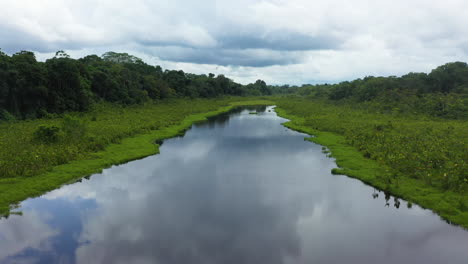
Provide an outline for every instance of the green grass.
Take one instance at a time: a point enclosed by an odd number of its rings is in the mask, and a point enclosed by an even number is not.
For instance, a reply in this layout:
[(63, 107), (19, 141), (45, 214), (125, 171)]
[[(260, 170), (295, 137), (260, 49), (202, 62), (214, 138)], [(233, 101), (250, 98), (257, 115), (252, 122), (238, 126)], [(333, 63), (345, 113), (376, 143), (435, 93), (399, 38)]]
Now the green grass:
[(86, 125), (86, 135), (71, 140), (62, 133), (58, 142), (50, 144), (34, 142), (34, 132), (41, 126), (54, 126), (63, 128), (64, 118), (34, 120), (0, 124), (0, 213), (8, 214), (11, 205), (28, 198), (37, 196), (88, 175), (99, 172), (104, 168), (159, 153), (159, 146), (154, 142), (160, 142), (164, 139), (183, 134), (192, 124), (242, 105), (278, 105), (277, 112), (282, 116), (291, 120), (284, 126), (315, 136), (307, 139), (324, 146), (323, 153), (334, 156), (339, 167), (334, 169), (331, 173), (348, 175), (375, 187), (434, 211), (446, 220), (468, 228), (467, 162), (467, 123), (462, 121), (436, 120), (421, 116), (397, 116), (374, 113), (349, 107), (297, 98), (233, 98), (173, 100), (128, 107), (106, 104), (97, 105), (91, 112), (71, 114), (75, 118)]
[[(272, 101), (244, 98), (225, 98), (214, 100), (203, 99), (189, 100), (176, 100), (172, 101), (125, 108), (108, 104), (99, 106), (93, 111), (86, 113), (77, 113), (75, 117), (87, 122), (87, 136), (77, 141), (69, 141), (65, 138), (56, 144), (37, 144), (32, 140), (35, 129), (42, 125), (60, 125), (63, 119), (38, 120), (6, 124), (0, 125), (1, 139), (0, 143), (4, 148), (0, 149), (1, 163), (7, 170), (0, 171), (0, 213), (8, 215), (11, 205), (32, 197), (38, 196), (57, 188), (64, 184), (71, 183), (85, 176), (100, 172), (111, 165), (123, 163), (159, 153), (159, 145), (155, 143), (184, 133), (195, 122), (203, 121), (210, 117), (226, 112), (237, 106), (246, 105), (271, 105)], [(22, 144), (16, 152), (17, 144)], [(21, 167), (21, 170), (14, 170)], [(28, 174), (18, 174), (20, 172)]]
[[(448, 221), (468, 228), (468, 201), (466, 177), (466, 123), (461, 121), (431, 120), (421, 117), (400, 117), (364, 112), (349, 107), (332, 105), (326, 103), (297, 98), (276, 98), (278, 115), (292, 120), (284, 124), (286, 127), (312, 135), (308, 140), (327, 147), (335, 159), (339, 167), (332, 170), (332, 174), (341, 174), (356, 178), (368, 184), (411, 202), (432, 210)], [(450, 172), (451, 178), (446, 178)]]

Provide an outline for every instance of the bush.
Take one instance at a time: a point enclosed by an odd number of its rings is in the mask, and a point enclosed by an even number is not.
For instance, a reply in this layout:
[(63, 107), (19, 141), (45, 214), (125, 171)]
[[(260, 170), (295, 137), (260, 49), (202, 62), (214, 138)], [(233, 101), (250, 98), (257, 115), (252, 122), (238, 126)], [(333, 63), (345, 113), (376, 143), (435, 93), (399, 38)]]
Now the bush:
[(7, 111), (3, 109), (0, 109), (0, 121), (14, 121), (16, 118), (11, 114)]
[(62, 125), (62, 129), (66, 135), (66, 139), (69, 140), (74, 141), (82, 139), (85, 136), (87, 128), (85, 123), (82, 121), (76, 118), (66, 115), (63, 120)]
[(55, 143), (59, 141), (60, 135), (59, 137), (60, 128), (55, 126), (47, 126), (41, 125), (34, 133), (34, 140), (37, 142), (46, 144), (50, 144)]

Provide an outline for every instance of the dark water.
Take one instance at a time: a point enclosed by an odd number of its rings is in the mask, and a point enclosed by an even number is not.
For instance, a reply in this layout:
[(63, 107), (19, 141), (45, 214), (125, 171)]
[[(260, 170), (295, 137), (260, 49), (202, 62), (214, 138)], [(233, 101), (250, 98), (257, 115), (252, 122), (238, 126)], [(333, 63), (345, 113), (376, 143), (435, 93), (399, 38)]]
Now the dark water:
[(268, 110), (253, 116), (248, 110), (195, 126), (182, 138), (176, 138), (165, 141), (159, 155), (111, 168), (82, 182), (67, 186), (40, 197), (23, 202), (19, 209), (23, 214), (0, 220), (0, 263), (208, 263), (256, 263), (453, 263), (468, 264), (468, 232), (444, 222), (431, 212), (415, 206), (409, 209), (406, 203), (380, 193), (356, 180), (341, 176), (334, 176), (329, 173), (335, 162), (320, 151), (322, 147), (302, 140), (306, 136), (280, 126), (284, 120)]

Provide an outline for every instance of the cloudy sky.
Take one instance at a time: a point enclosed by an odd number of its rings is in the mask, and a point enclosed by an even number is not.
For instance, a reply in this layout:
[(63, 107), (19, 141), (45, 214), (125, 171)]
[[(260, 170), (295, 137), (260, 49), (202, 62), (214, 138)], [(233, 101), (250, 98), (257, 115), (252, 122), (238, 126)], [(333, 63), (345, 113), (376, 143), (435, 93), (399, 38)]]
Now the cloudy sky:
[(428, 71), (437, 66), (450, 61), (468, 61), (468, 1), (464, 0), (304, 0), (202, 0), (12, 0), (0, 0), (0, 48), (9, 55), (24, 49), (35, 51), (40, 61), (52, 57), (55, 51), (63, 49), (76, 58), (91, 54), (101, 54), (107, 51), (128, 52), (144, 59), (147, 63), (160, 65), (164, 68), (179, 69), (189, 72), (223, 74), (239, 82), (248, 83), (261, 78), (271, 84), (291, 84), (335, 82), (363, 77), (367, 75), (400, 75), (410, 71)]

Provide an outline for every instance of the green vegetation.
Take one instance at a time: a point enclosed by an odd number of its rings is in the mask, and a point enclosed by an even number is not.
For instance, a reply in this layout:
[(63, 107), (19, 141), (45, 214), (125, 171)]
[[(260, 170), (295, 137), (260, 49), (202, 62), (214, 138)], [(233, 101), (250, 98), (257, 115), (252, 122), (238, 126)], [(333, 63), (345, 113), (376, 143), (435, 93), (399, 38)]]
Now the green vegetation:
[(292, 94), (287, 97), (268, 97), (279, 106), (279, 114), (292, 120), (285, 126), (317, 136), (308, 139), (325, 146), (324, 153), (335, 157), (340, 168), (333, 169), (332, 173), (349, 175), (402, 198), (433, 210), (449, 221), (468, 227), (468, 150), (467, 146), (468, 92), (468, 64), (460, 62), (448, 63), (435, 69), (430, 73), (412, 73), (399, 77), (371, 77), (332, 85), (268, 86), (262, 79), (247, 85), (238, 84), (222, 75), (196, 75), (149, 65), (137, 57), (123, 53), (109, 52), (100, 57), (92, 55), (76, 60), (61, 51), (45, 62), (37, 62), (33, 52), (23, 51), (10, 56), (0, 52), (0, 213), (7, 213), (11, 204), (45, 192), (110, 166), (157, 153), (158, 145), (154, 143), (181, 133), (193, 123), (212, 115), (227, 111), (235, 105), (258, 105), (273, 104), (268, 101), (251, 101), (247, 98), (225, 96), (256, 96), (276, 94)]
[(376, 77), (370, 76), (352, 81), (348, 81), (337, 84), (302, 85), (301, 87), (294, 86), (270, 87), (273, 92), (280, 90), (284, 93), (296, 94), (301, 96), (327, 100), (331, 103), (350, 104), (357, 108), (383, 113), (407, 115), (421, 115), (451, 119), (468, 119), (468, 64), (463, 62), (453, 62), (438, 67), (429, 73), (411, 73), (398, 77), (393, 76), (387, 77)]
[(433, 210), (449, 221), (468, 227), (468, 165), (467, 138), (468, 125), (465, 121), (457, 120), (433, 119), (426, 116), (403, 116), (399, 114), (383, 114), (360, 109), (355, 106), (347, 104), (337, 105), (327, 101), (297, 97), (282, 97), (274, 100), (278, 106), (277, 113), (293, 121), (285, 123), (287, 127), (313, 135), (309, 140), (328, 147), (340, 167), (333, 170), (333, 174), (342, 174), (357, 178), (366, 183)]
[(0, 213), (8, 213), (10, 204), (18, 202), (30, 197), (39, 195), (59, 187), (63, 184), (75, 181), (81, 177), (95, 173), (106, 167), (144, 157), (158, 153), (158, 145), (153, 143), (181, 134), (194, 122), (204, 120), (208, 117), (228, 111), (233, 107), (239, 105), (259, 105), (272, 104), (272, 102), (263, 100), (236, 97), (234, 98), (204, 99), (181, 99), (147, 103), (143, 105), (134, 105), (125, 107), (120, 105), (105, 103), (94, 105), (92, 110), (84, 113), (70, 113), (63, 118), (41, 119), (0, 124)]
[(468, 63), (454, 62), (437, 67), (429, 73), (411, 73), (398, 77), (370, 77), (334, 84), (270, 87), (272, 91), (291, 95), (275, 99), (280, 114), (292, 120), (284, 125), (314, 135), (310, 140), (328, 147), (340, 167), (332, 170), (332, 174), (345, 174), (359, 179), (366, 183), (432, 210), (448, 220), (468, 228), (468, 122)]
[[(91, 55), (77, 60), (71, 58), (63, 51), (58, 51), (54, 57), (43, 62), (37, 62), (34, 52), (22, 51), (10, 56), (0, 51), (0, 212), (7, 212), (9, 204), (54, 189), (64, 183), (98, 171), (104, 167), (157, 153), (158, 148), (148, 142), (156, 142), (179, 133), (194, 121), (201, 120), (215, 111), (227, 111), (230, 102), (245, 100), (240, 98), (230, 99), (224, 96), (270, 95), (271, 91), (262, 79), (247, 85), (238, 84), (222, 75), (197, 75), (174, 70), (164, 70), (159, 66), (148, 65), (137, 57), (124, 53), (107, 52), (101, 56)], [(216, 100), (202, 100), (196, 98), (219, 98)]]
[(164, 70), (159, 66), (153, 66), (145, 63), (137, 57), (124, 53), (107, 52), (100, 57), (95, 55), (90, 55), (77, 60), (71, 58), (63, 51), (58, 51), (54, 57), (43, 62), (37, 62), (34, 52), (22, 51), (10, 56), (0, 51), (0, 120), (29, 119), (48, 117), (71, 111), (86, 111), (92, 108), (94, 104), (102, 102), (111, 102), (126, 105), (139, 104), (156, 100), (187, 97), (192, 98), (212, 98), (228, 95), (240, 96), (255, 95), (270, 95), (271, 91), (263, 80), (258, 80), (254, 83), (243, 85), (236, 83), (223, 75), (207, 74), (197, 75), (174, 70)]

